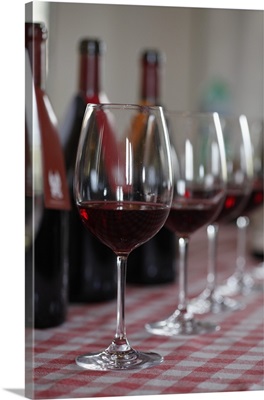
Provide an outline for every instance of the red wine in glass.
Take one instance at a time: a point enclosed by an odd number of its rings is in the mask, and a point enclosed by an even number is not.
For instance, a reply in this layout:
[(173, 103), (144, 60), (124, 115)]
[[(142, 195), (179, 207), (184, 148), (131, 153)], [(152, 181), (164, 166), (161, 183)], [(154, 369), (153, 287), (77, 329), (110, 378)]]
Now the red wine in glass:
[(121, 254), (128, 254), (135, 248), (155, 235), (159, 230), (162, 223), (166, 218), (166, 216), (169, 212), (169, 207), (156, 203), (132, 202), (125, 201), (121, 202), (113, 201), (103, 202), (93, 202), (83, 202), (81, 206), (78, 206), (80, 217), (86, 227), (99, 239), (116, 253)]
[(209, 199), (197, 199), (188, 199), (188, 202), (185, 202), (184, 199), (179, 200), (179, 202), (173, 203), (165, 226), (182, 237), (187, 237), (196, 231), (207, 223), (213, 220), (219, 209), (219, 202), (215, 202)]
[[(116, 254), (117, 280), (116, 330), (115, 335), (109, 346), (102, 351), (96, 352), (91, 352), (77, 356), (75, 362), (82, 368), (94, 370), (124, 370), (148, 368), (155, 365), (159, 365), (163, 360), (162, 356), (154, 352), (144, 352), (136, 350), (130, 345), (126, 335), (125, 316), (125, 291), (127, 259), (131, 251), (153, 237), (164, 225), (168, 216), (171, 204), (173, 192), (173, 185), (169, 136), (162, 107), (155, 106), (150, 107), (126, 104), (89, 104), (86, 109), (77, 152), (74, 180), (74, 193), (79, 214), (84, 226), (104, 244)], [(134, 144), (135, 127), (133, 122), (141, 115), (146, 123), (142, 125), (142, 153), (138, 151)]]
[(178, 241), (178, 249), (179, 255), (177, 263), (179, 273), (178, 304), (174, 312), (164, 319), (148, 323), (144, 326), (148, 332), (158, 335), (172, 336), (204, 334), (215, 331), (220, 327), (210, 322), (197, 320), (188, 309), (187, 286), (188, 247), (190, 238), (195, 231), (214, 220), (222, 208), (226, 192), (226, 163), (223, 136), (219, 116), (215, 113), (196, 113), (171, 111), (167, 113), (171, 144), (172, 163), (174, 174), (174, 190), (171, 209), (165, 225), (176, 234)]

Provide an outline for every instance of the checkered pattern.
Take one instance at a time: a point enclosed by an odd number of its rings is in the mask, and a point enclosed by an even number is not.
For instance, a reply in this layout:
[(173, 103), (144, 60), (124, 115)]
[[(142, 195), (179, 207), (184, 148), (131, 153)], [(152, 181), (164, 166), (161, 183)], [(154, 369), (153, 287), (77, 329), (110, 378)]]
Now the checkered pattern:
[[(264, 390), (263, 377), (263, 292), (254, 292), (247, 296), (237, 297), (246, 304), (243, 310), (199, 317), (220, 324), (221, 330), (214, 333), (186, 338), (173, 338), (154, 336), (145, 331), (144, 324), (170, 315), (177, 305), (177, 284), (148, 287), (127, 286), (126, 315), (127, 334), (132, 347), (144, 351), (155, 351), (164, 356), (164, 361), (161, 365), (138, 371), (105, 372), (84, 370), (75, 364), (75, 357), (86, 352), (102, 350), (109, 345), (114, 335), (115, 327), (115, 301), (100, 304), (74, 305), (70, 306), (67, 322), (57, 328), (33, 331), (33, 369), (32, 374), (33, 392), (32, 397), (39, 399), (76, 398), (89, 398), (98, 397), (191, 393)], [(201, 229), (191, 238), (189, 250), (189, 297), (195, 296), (204, 288), (207, 264), (207, 245), (205, 229)], [(236, 232), (233, 226), (221, 226), (219, 231), (218, 278), (219, 283), (233, 272), (236, 252)], [(248, 263), (252, 268), (257, 262), (249, 257)]]

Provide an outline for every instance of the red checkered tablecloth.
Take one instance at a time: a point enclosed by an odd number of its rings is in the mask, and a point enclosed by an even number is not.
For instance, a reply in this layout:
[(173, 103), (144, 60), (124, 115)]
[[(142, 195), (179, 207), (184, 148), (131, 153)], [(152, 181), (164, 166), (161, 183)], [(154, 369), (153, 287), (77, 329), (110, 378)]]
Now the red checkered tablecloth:
[[(197, 318), (209, 320), (220, 325), (221, 329), (214, 333), (183, 338), (160, 337), (149, 334), (144, 328), (145, 323), (166, 317), (172, 313), (177, 306), (177, 283), (148, 287), (127, 286), (126, 295), (126, 322), (128, 339), (134, 348), (145, 351), (155, 351), (164, 356), (164, 362), (158, 366), (136, 371), (105, 372), (84, 370), (75, 364), (75, 357), (86, 352), (102, 350), (109, 345), (115, 333), (116, 307), (115, 301), (98, 304), (70, 305), (67, 321), (60, 326), (53, 329), (26, 331), (26, 361), (27, 379), (26, 390), (27, 396), (39, 399), (76, 398), (88, 398), (110, 396), (152, 395), (190, 393), (246, 391), (258, 391), (264, 389), (263, 344), (263, 291), (252, 292), (246, 296), (235, 297), (244, 302), (245, 308), (238, 311), (209, 314)], [(205, 285), (207, 262), (207, 243), (205, 229), (201, 229), (190, 239), (189, 270), (188, 278), (189, 298), (198, 295)], [(222, 226), (219, 233), (218, 266), (218, 282), (220, 283), (234, 271), (236, 252), (236, 231), (234, 226)], [(257, 265), (257, 261), (248, 255), (248, 269)]]

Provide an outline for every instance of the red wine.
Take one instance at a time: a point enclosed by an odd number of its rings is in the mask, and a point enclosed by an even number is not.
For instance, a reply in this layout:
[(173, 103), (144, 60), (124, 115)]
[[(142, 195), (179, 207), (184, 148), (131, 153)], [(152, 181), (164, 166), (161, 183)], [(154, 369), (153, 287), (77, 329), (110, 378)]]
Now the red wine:
[(100, 202), (87, 202), (78, 206), (80, 216), (85, 226), (98, 238), (106, 245), (112, 249), (117, 254), (129, 254), (132, 250), (152, 237), (156, 234), (164, 223), (169, 212), (169, 208), (163, 205), (153, 203), (133, 202), (117, 202), (113, 201), (107, 202), (102, 201)]
[(188, 203), (186, 200), (182, 199), (172, 204), (170, 212), (168, 218), (166, 222), (166, 226), (180, 237), (187, 237), (193, 233), (206, 224), (212, 221), (217, 213), (221, 203), (217, 202), (218, 203), (204, 199), (194, 199), (188, 199)]
[(228, 188), (223, 207), (216, 220), (216, 222), (221, 222), (230, 221), (238, 217), (242, 211), (245, 205), (248, 198), (248, 196), (244, 194), (243, 190), (242, 189), (238, 189)]

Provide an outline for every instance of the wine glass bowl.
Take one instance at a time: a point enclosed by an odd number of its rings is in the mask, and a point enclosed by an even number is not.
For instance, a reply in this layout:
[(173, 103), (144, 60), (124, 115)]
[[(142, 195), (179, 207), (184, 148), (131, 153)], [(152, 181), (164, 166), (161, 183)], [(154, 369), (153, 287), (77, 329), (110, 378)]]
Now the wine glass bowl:
[(186, 271), (187, 267), (188, 244), (190, 236), (200, 228), (214, 219), (222, 206), (224, 200), (226, 183), (226, 165), (223, 139), (219, 117), (217, 113), (184, 113), (171, 111), (167, 114), (171, 145), (172, 162), (174, 179), (174, 191), (171, 209), (165, 225), (179, 237), (179, 276), (178, 307), (172, 315), (163, 320), (146, 324), (146, 330), (154, 334), (171, 336), (190, 335), (215, 331), (219, 327), (213, 324), (196, 320), (188, 308)]
[(225, 145), (227, 164), (227, 191), (224, 206), (221, 211), (216, 220), (217, 221), (222, 223), (229, 222), (240, 216), (242, 211), (247, 203), (252, 190), (253, 168), (252, 147), (247, 118), (244, 114), (239, 116), (235, 116), (221, 117), (221, 122)]
[[(137, 351), (131, 347), (126, 336), (125, 317), (125, 283), (127, 258), (131, 251), (153, 237), (163, 226), (169, 213), (173, 193), (169, 138), (162, 107), (152, 107), (124, 104), (88, 104), (85, 114), (77, 153), (74, 182), (76, 203), (80, 217), (85, 227), (91, 231), (96, 237), (116, 254), (117, 260), (117, 317), (116, 332), (113, 340), (109, 346), (101, 352), (84, 354), (76, 358), (76, 363), (84, 368), (98, 370), (116, 370), (139, 369), (159, 364), (163, 361), (163, 357), (156, 353)], [(141, 122), (139, 133), (138, 126), (139, 118)]]

